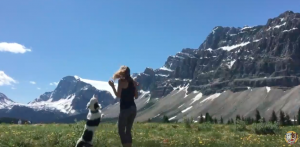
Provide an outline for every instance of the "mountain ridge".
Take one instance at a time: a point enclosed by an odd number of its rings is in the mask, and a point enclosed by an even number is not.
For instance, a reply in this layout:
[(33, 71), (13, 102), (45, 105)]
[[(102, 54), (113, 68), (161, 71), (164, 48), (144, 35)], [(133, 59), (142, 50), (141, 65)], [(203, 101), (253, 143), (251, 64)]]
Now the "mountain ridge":
[[(98, 95), (99, 104), (105, 107), (110, 104), (117, 102), (117, 101), (113, 96), (110, 89), (111, 89), (106, 82), (90, 80), (81, 78), (77, 76), (67, 76), (62, 78), (59, 82), (57, 86), (54, 90), (50, 92), (46, 92), (39, 97), (32, 101), (27, 104), (23, 104), (14, 102), (13, 101), (7, 104), (5, 103), (1, 103), (2, 107), (1, 108), (0, 117), (12, 117), (17, 118), (19, 117), (24, 119), (31, 120), (35, 119), (35, 122), (42, 122), (54, 120), (64, 117), (78, 114), (87, 112), (86, 105), (90, 99), (94, 94)], [(32, 112), (36, 115), (41, 117), (41, 119), (37, 118), (33, 118)], [(48, 118), (41, 114), (47, 114), (52, 116)], [(8, 99), (5, 95), (5, 102), (9, 102)]]
[[(137, 121), (146, 121), (150, 118), (158, 119), (164, 115), (166, 115), (175, 120), (181, 120), (185, 117), (192, 117), (196, 120), (202, 112), (202, 114), (207, 112), (218, 117), (223, 116), (224, 120), (231, 118), (238, 114), (251, 117), (254, 113), (255, 109), (259, 109), (264, 117), (268, 117), (272, 109), (279, 113), (279, 108), (283, 108), (290, 115), (296, 114), (296, 109), (288, 110), (289, 108), (299, 106), (300, 101), (296, 92), (299, 88), (300, 80), (300, 13), (295, 13), (291, 11), (287, 11), (273, 18), (269, 19), (265, 25), (237, 27), (226, 27), (216, 26), (197, 49), (185, 48), (173, 56), (169, 56), (162, 67), (155, 69), (147, 67), (143, 72), (131, 74), (140, 85), (139, 90), (142, 94), (136, 101), (138, 109)], [(105, 119), (113, 119), (118, 117), (119, 108), (119, 104), (116, 99), (107, 104), (103, 111)], [(69, 84), (74, 80), (81, 84), (80, 80), (73, 76), (61, 89), (61, 98), (81, 89), (86, 85), (83, 84), (76, 89), (76, 85)], [(72, 116), (60, 116), (56, 120), (70, 117), (69, 121), (78, 115), (82, 120), (85, 112), (82, 110)], [(46, 93), (41, 99), (45, 101), (50, 99), (50, 93)], [(76, 104), (84, 102), (77, 101)], [(56, 96), (56, 100), (60, 98)]]
[[(281, 107), (291, 116), (295, 115), (297, 110), (298, 96), (292, 96), (300, 83), (299, 76), (300, 71), (297, 67), (300, 63), (297, 59), (300, 55), (300, 14), (290, 11), (286, 11), (276, 17), (269, 19), (265, 25), (248, 26), (240, 27), (226, 27), (216, 26), (199, 47), (198, 49), (186, 48), (172, 56), (168, 56), (164, 65), (160, 68), (155, 69), (147, 67), (143, 72), (134, 74), (134, 78), (141, 84), (140, 89), (146, 91), (150, 91), (147, 99), (139, 99), (136, 101), (139, 112), (136, 119), (138, 121), (146, 121), (149, 119), (159, 119), (165, 114), (172, 120), (177, 120), (181, 121), (185, 117), (191, 117), (196, 120), (202, 114), (208, 112), (216, 117), (223, 116), (223, 119), (229, 119), (238, 114), (243, 116), (252, 117), (256, 109), (259, 109), (263, 117), (269, 117), (273, 109), (278, 114)], [(118, 117), (119, 103), (104, 109), (103, 111), (105, 119), (114, 119)], [(297, 103), (286, 103), (284, 99), (289, 99)], [(296, 109), (288, 110), (290, 106)], [(273, 102), (269, 97), (274, 97)]]

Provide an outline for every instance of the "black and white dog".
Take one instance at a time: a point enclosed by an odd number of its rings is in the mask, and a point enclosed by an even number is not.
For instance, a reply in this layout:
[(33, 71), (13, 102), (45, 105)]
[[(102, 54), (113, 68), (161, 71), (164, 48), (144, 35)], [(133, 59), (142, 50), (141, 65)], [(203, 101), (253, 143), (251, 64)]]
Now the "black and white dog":
[(97, 95), (94, 95), (90, 100), (87, 105), (87, 107), (89, 110), (87, 117), (87, 120), (85, 126), (84, 131), (81, 137), (77, 142), (75, 147), (88, 147), (92, 146), (92, 142), (93, 136), (100, 123), (102, 115), (101, 112), (101, 106), (98, 102)]

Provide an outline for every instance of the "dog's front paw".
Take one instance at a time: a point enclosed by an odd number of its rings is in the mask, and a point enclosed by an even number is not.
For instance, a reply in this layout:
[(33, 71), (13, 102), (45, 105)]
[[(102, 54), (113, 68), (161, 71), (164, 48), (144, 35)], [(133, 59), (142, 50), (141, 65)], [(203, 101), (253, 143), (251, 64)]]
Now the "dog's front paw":
[(86, 143), (82, 141), (81, 141), (77, 143), (76, 146), (77, 147), (85, 147), (85, 145)]
[(93, 145), (88, 143), (85, 143), (83, 147), (93, 147)]
[(75, 146), (78, 147), (93, 147), (93, 145), (82, 141), (80, 142)]

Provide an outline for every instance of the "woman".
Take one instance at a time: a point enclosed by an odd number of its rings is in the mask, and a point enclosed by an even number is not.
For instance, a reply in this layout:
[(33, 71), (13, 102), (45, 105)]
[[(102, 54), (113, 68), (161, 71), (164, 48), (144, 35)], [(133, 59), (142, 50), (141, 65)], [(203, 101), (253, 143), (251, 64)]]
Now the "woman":
[(118, 130), (123, 147), (131, 147), (132, 145), (132, 138), (131, 131), (135, 117), (136, 117), (137, 110), (136, 105), (134, 101), (134, 98), (138, 98), (137, 86), (138, 86), (137, 82), (133, 80), (131, 76), (130, 75), (130, 71), (129, 67), (125, 66), (121, 66), (121, 67), (113, 76), (113, 80), (119, 79), (118, 82), (118, 90), (116, 90), (115, 86), (113, 81), (109, 81), (109, 84), (112, 88), (116, 97), (120, 98), (120, 112), (118, 122)]

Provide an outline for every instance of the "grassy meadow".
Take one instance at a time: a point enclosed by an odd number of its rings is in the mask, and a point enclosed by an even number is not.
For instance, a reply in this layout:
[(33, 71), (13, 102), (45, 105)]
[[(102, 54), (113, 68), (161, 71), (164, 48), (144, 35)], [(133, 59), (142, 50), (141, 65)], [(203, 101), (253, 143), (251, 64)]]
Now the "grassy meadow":
[[(275, 147), (290, 146), (285, 142), (284, 137), (286, 132), (291, 131), (300, 132), (300, 127), (296, 126), (282, 127), (265, 124), (239, 125), (234, 124), (230, 125), (203, 123), (205, 124), (191, 123), (184, 122), (186, 123), (135, 123), (133, 130), (133, 146), (138, 147), (159, 147), (163, 146), (182, 147), (206, 147), (208, 146), (217, 147)], [(84, 122), (78, 122), (74, 124), (54, 124), (22, 125), (0, 124), (0, 146), (3, 147), (74, 147), (77, 140), (81, 135), (84, 127)], [(94, 137), (93, 141), (94, 147), (119, 147), (121, 146), (116, 124), (110, 123), (101, 123)], [(298, 142), (292, 146), (300, 146), (300, 142)]]

